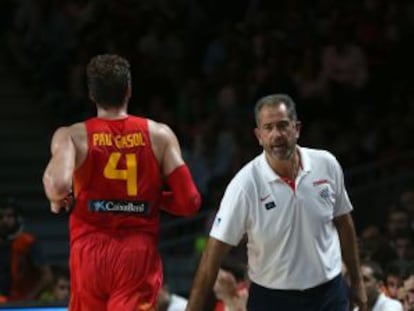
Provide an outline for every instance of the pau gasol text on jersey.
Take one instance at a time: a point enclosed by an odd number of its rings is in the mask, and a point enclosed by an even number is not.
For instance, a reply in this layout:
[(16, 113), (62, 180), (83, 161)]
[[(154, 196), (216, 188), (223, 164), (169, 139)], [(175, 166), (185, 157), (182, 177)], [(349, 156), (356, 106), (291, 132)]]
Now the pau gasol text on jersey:
[(93, 133), (92, 138), (92, 142), (93, 146), (115, 146), (120, 149), (125, 148), (130, 148), (138, 146), (145, 146), (146, 144), (143, 134), (141, 132), (137, 132), (123, 135), (115, 135), (108, 133), (99, 132), (97, 133)]

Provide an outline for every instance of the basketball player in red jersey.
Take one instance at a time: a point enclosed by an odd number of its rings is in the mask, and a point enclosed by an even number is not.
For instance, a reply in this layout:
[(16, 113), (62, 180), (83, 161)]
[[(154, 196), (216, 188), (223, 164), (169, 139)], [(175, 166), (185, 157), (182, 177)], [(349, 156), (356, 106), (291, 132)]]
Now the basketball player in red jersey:
[[(73, 186), (75, 205), (70, 217), (70, 243), (71, 295), (69, 311), (90, 311), (113, 310), (122, 311), (153, 310), (158, 292), (162, 283), (162, 266), (157, 247), (159, 231), (159, 216), (161, 207), (174, 215), (191, 216), (200, 208), (201, 199), (188, 169), (183, 160), (177, 137), (167, 125), (127, 114), (127, 106), (131, 93), (131, 81), (129, 63), (118, 55), (99, 55), (91, 59), (87, 69), (89, 97), (97, 106), (97, 117), (56, 130), (51, 143), (52, 156), (45, 170), (43, 180), (45, 192), (51, 204), (51, 211), (58, 214), (66, 205)], [(164, 180), (171, 191), (163, 191)]]

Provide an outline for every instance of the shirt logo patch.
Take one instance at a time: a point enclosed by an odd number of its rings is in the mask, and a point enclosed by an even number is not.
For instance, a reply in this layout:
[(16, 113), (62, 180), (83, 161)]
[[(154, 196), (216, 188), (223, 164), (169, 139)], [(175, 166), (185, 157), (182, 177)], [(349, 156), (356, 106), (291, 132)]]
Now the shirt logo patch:
[(327, 187), (323, 189), (319, 192), (319, 195), (322, 197), (320, 198), (327, 199), (328, 199), (330, 195), (329, 190)]
[(277, 206), (276, 205), (274, 202), (275, 201), (272, 201), (265, 204), (266, 211), (267, 210), (269, 210)]
[(214, 226), (219, 226), (221, 222), (222, 218), (221, 220), (221, 217), (217, 217), (214, 222)]
[(321, 180), (317, 180), (313, 182), (313, 186), (317, 186), (323, 184), (328, 183), (328, 180), (326, 179), (319, 179)]
[(149, 206), (148, 202), (140, 201), (130, 201), (108, 200), (90, 200), (88, 203), (88, 207), (89, 211), (96, 212), (102, 212), (133, 213), (137, 214), (146, 215), (149, 213)]

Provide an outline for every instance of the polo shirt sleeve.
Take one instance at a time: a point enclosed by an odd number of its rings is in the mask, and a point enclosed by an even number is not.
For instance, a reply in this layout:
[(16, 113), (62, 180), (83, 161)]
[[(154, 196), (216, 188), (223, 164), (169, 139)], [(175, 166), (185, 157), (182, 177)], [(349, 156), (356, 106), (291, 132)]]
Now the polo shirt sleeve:
[(333, 212), (334, 217), (346, 214), (354, 210), (351, 203), (345, 186), (344, 177), (343, 171), (339, 163), (335, 157), (333, 162), (334, 166), (336, 183), (337, 187), (335, 195), (336, 196), (336, 200), (334, 208), (334, 214)]
[(238, 245), (246, 231), (246, 226), (249, 202), (248, 198), (243, 188), (245, 188), (236, 180), (234, 178), (227, 188), (221, 202), (210, 232), (210, 236), (233, 246)]

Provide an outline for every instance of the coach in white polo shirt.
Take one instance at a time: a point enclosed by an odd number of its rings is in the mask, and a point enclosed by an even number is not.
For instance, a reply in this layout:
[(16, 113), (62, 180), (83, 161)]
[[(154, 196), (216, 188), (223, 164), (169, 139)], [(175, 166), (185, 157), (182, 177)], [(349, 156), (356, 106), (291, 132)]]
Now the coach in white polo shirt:
[(367, 299), (360, 272), (355, 230), (350, 213), (352, 209), (344, 184), (342, 169), (333, 155), (326, 151), (299, 147), (297, 143), (300, 131), (300, 123), (297, 119), (295, 104), (289, 96), (280, 94), (265, 96), (257, 102), (255, 109), (256, 125), (255, 134), (264, 151), (240, 170), (227, 187), (210, 233), (210, 237), (203, 255), (194, 281), (186, 311), (201, 311), (213, 285), (222, 260), (233, 245), (235, 247), (246, 233), (248, 238), (248, 275), (251, 281), (248, 303), (248, 311), (344, 311), (349, 310), (348, 290), (341, 275), (342, 260), (346, 265), (351, 281), (351, 303), (355, 303), (361, 311), (367, 311), (366, 303)]

